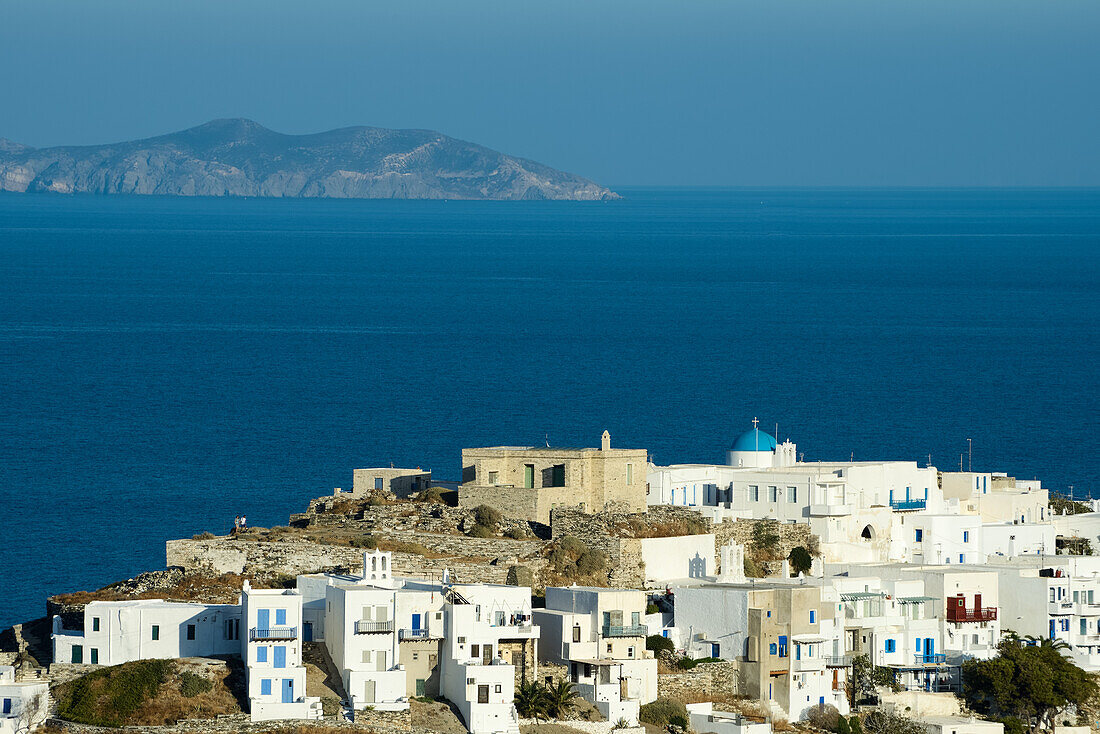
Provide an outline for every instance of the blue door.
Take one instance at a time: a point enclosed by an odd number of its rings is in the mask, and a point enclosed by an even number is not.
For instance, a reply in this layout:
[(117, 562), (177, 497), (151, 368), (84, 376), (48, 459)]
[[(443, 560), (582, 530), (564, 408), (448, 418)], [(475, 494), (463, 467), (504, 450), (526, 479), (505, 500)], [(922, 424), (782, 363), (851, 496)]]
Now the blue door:
[(930, 662), (934, 662), (935, 647), (934, 644), (934, 638), (925, 638), (924, 643), (926, 660)]
[(286, 668), (286, 650), (285, 646), (276, 646), (274, 649), (274, 668)]
[(270, 610), (264, 609), (260, 609), (257, 613), (257, 630), (270, 630)]
[(711, 643), (711, 657), (717, 658), (720, 657), (720, 643)]
[(304, 642), (312, 642), (313, 638), (313, 624), (310, 622), (305, 622), (303, 626)]
[(421, 614), (412, 614), (412, 630), (421, 630)]
[(1049, 620), (1049, 635), (1050, 639), (1054, 639), (1056, 637), (1055, 624), (1055, 620)]
[(282, 687), (282, 703), (294, 703), (293, 679), (284, 679)]

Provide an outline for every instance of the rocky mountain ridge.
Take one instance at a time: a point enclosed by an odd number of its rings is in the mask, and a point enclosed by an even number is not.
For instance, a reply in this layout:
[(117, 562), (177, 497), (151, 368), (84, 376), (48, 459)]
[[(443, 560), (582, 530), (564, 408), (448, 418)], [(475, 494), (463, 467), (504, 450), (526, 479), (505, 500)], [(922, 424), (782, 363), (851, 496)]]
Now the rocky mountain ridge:
[(618, 198), (617, 194), (589, 180), (528, 160), (512, 156), (428, 130), (401, 130), (354, 126), (305, 136), (277, 133), (247, 119), (220, 119), (176, 133), (140, 140), (104, 145), (33, 148), (0, 137), (0, 191), (112, 194), (151, 194), (185, 196), (227, 196), (353, 198), (528, 200), (601, 200)]

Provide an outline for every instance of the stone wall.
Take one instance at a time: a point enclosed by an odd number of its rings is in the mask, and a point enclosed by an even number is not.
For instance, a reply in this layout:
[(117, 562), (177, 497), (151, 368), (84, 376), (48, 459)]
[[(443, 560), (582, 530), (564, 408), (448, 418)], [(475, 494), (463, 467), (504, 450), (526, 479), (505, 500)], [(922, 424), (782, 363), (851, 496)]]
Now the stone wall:
[[(754, 527), (765, 520), (740, 519), (736, 521), (727, 521), (710, 525), (715, 536), (716, 550), (732, 542), (746, 546), (746, 556), (750, 555)], [(772, 527), (779, 536), (777, 555), (786, 558), (794, 547), (800, 546), (807, 547), (814, 542), (811, 537), (816, 540), (808, 524), (800, 523), (795, 524), (773, 522)], [(778, 572), (779, 562), (769, 563), (765, 565), (769, 572)], [(717, 563), (720, 572), (720, 554)]]
[(736, 661), (722, 661), (718, 662), (699, 663), (693, 670), (669, 674), (658, 674), (658, 697), (669, 697), (688, 702), (700, 702), (712, 697), (721, 700), (738, 694), (739, 669)]
[[(219, 575), (225, 573), (293, 576), (299, 574), (332, 571), (358, 573), (362, 568), (362, 549), (306, 542), (251, 542), (223, 538), (210, 540), (173, 540), (166, 543), (166, 565), (181, 567), (186, 571)], [(471, 562), (462, 557), (431, 558), (413, 553), (394, 552), (393, 575), (439, 579), (444, 568), (451, 570), (463, 582), (505, 583), (509, 564), (494, 562)], [(473, 545), (478, 539), (466, 539)]]

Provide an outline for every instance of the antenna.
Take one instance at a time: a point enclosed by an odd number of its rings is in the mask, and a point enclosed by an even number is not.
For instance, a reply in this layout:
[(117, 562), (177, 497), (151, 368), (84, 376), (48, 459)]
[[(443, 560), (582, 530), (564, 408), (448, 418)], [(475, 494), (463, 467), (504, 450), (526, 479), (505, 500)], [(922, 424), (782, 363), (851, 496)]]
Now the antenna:
[(545, 443), (547, 448), (550, 448), (550, 444), (548, 438), (548, 434), (547, 432), (544, 436)]
[(968, 449), (968, 472), (972, 472), (972, 439), (967, 437)]

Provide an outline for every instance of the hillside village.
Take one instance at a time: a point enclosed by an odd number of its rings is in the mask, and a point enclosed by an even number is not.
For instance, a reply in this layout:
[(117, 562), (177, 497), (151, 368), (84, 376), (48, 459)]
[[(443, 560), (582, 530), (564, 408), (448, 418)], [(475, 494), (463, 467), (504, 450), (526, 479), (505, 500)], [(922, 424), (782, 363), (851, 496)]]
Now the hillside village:
[[(1100, 558), (1091, 552), (1100, 535), (1100, 506), (1053, 496), (1040, 482), (984, 471), (947, 471), (908, 460), (804, 462), (790, 439), (781, 443), (754, 424), (726, 449), (722, 463), (654, 466), (645, 449), (613, 448), (606, 430), (595, 448), (497, 447), (463, 449), (461, 481), (440, 481), (424, 470), (389, 467), (354, 469), (351, 487), (314, 499), (283, 528), (240, 528), (228, 536), (203, 535), (167, 542), (165, 568), (97, 591), (60, 594), (45, 601), (47, 617), (0, 633), (0, 734), (35, 730), (89, 732), (124, 725), (147, 731), (433, 731), (480, 734), (653, 734), (658, 731), (741, 734), (799, 730), (955, 734), (1037, 731), (1071, 734), (1100, 731), (1095, 676), (1100, 670)], [(1051, 671), (1039, 704), (1011, 687), (1014, 667)]]

